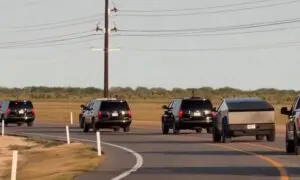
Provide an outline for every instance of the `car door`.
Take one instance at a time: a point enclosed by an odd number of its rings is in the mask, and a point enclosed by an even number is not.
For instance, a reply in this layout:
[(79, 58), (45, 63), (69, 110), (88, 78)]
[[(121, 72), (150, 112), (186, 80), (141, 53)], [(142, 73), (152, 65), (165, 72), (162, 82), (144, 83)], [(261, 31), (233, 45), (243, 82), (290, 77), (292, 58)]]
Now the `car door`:
[(92, 109), (94, 102), (95, 101), (91, 101), (88, 106), (87, 109), (84, 114), (85, 114), (85, 119), (89, 122), (91, 122), (92, 116), (92, 110), (94, 109)]

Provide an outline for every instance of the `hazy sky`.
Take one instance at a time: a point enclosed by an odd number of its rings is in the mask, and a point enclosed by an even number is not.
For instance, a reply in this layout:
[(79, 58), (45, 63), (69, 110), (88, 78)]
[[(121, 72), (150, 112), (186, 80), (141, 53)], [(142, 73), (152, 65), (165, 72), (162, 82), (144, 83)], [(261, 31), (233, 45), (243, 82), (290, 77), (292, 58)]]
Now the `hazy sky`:
[[(224, 32), (224, 27), (248, 24), (280, 21), (300, 18), (300, 0), (229, 0), (223, 1), (197, 0), (113, 0), (119, 11), (118, 15), (111, 17), (111, 28), (115, 24), (120, 31), (111, 33), (123, 35), (110, 38), (110, 48), (120, 48), (120, 51), (110, 51), (110, 86), (130, 86), (163, 87), (168, 88), (179, 87), (183, 88), (209, 86), (217, 88), (227, 86), (244, 89), (269, 88), (292, 89), (300, 89), (299, 72), (300, 67), (299, 50), (298, 44), (290, 46), (278, 46), (286, 43), (299, 41), (300, 22)], [(0, 37), (1, 81), (0, 86), (19, 87), (36, 85), (55, 86), (93, 86), (103, 88), (103, 52), (91, 51), (90, 47), (103, 48), (103, 33), (87, 38), (69, 40), (72, 38), (94, 33), (97, 22), (102, 20), (101, 27), (103, 27), (104, 0), (0, 0)], [(154, 36), (152, 32), (147, 32), (145, 36), (137, 36), (144, 32), (128, 32), (124, 30), (167, 30), (167, 32), (161, 32)], [(208, 35), (202, 32), (207, 28), (214, 28), (216, 35)], [(151, 51), (156, 49), (177, 49), (181, 51)], [(198, 29), (198, 32), (183, 32), (182, 29)], [(240, 49), (231, 47), (244, 47), (244, 46), (253, 48)], [(154, 12), (158, 10), (177, 10), (175, 11), (166, 11)], [(225, 7), (213, 8), (211, 7), (229, 5)], [(166, 13), (173, 16), (159, 16)], [(149, 12), (132, 12), (134, 11), (151, 11)], [(252, 33), (236, 33), (248, 31)], [(177, 36), (175, 31), (181, 31)], [(276, 48), (261, 48), (271, 46)], [(244, 5), (231, 5), (245, 3)], [(95, 18), (98, 13), (100, 18)]]

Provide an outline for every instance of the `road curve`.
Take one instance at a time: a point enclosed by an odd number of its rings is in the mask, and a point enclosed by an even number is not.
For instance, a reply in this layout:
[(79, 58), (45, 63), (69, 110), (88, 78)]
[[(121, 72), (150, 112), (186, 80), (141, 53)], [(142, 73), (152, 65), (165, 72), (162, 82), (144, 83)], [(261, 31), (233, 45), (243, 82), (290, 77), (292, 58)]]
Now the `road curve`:
[[(101, 131), (101, 140), (111, 144), (104, 144), (103, 149), (106, 154), (105, 163), (99, 168), (93, 172), (85, 173), (77, 178), (81, 180), (108, 179), (140, 180), (165, 179), (170, 178), (174, 180), (185, 178), (190, 180), (202, 178), (218, 179), (231, 179), (233, 178), (247, 180), (253, 179), (272, 180), (276, 179), (283, 180), (287, 180), (300, 179), (300, 157), (292, 155), (287, 155), (283, 152), (284, 140), (280, 135), (275, 142), (253, 141), (254, 138), (239, 138), (233, 139), (233, 143), (225, 144), (220, 143), (216, 144), (212, 143), (210, 134), (197, 134), (193, 132), (184, 133), (177, 135), (162, 135), (160, 130), (156, 128), (133, 128), (129, 133), (105, 131)], [(33, 127), (9, 127), (5, 130), (14, 133), (37, 135), (65, 139), (65, 127), (61, 125), (37, 125)], [(88, 144), (95, 145), (96, 133), (83, 133), (76, 127), (70, 127), (70, 137)]]

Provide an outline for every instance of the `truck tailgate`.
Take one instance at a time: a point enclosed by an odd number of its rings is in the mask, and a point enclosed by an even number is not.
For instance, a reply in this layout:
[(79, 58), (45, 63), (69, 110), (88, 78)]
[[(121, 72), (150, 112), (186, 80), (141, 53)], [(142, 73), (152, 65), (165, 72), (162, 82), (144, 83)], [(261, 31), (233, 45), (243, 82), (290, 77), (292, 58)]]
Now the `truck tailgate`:
[(245, 112), (229, 112), (228, 115), (228, 123), (231, 124), (251, 124), (256, 123), (254, 124), (265, 123), (275, 123), (275, 112), (273, 111), (249, 111)]

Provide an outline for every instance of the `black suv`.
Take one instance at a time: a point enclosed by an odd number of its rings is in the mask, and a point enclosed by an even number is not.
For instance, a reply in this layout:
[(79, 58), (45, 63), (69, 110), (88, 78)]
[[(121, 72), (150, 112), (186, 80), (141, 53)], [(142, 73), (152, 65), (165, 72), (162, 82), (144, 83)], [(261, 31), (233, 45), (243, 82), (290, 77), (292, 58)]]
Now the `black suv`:
[(27, 100), (5, 100), (3, 101), (2, 101), (0, 109), (1, 117), (5, 122), (5, 125), (10, 124), (16, 124), (19, 126), (20, 126), (25, 123), (28, 125), (26, 126), (32, 126), (35, 119), (35, 110), (33, 105), (31, 101)]
[(186, 98), (173, 99), (171, 103), (168, 106), (164, 105), (163, 108), (165, 110), (161, 118), (162, 124), (162, 130), (163, 134), (169, 134), (169, 129), (173, 129), (173, 134), (178, 134), (180, 131), (180, 129), (185, 129), (196, 130), (197, 134), (202, 132), (202, 128), (206, 128), (208, 134), (212, 132), (212, 122), (216, 116), (216, 108), (214, 108), (210, 100), (205, 98), (197, 97), (188, 97)]
[(132, 121), (132, 116), (131, 111), (127, 102), (127, 101), (114, 98), (100, 98), (92, 100), (89, 104), (88, 107), (82, 106), (85, 110), (85, 111), (82, 116), (83, 130), (84, 132), (88, 132), (91, 127), (94, 131), (96, 131), (102, 128), (113, 129), (115, 132), (122, 128), (124, 132), (128, 132), (130, 130), (130, 126)]

